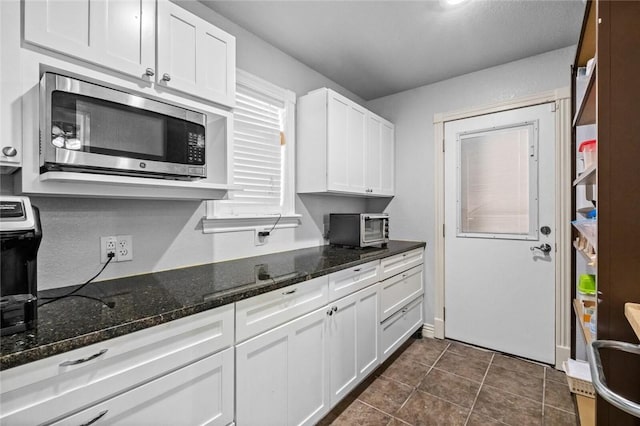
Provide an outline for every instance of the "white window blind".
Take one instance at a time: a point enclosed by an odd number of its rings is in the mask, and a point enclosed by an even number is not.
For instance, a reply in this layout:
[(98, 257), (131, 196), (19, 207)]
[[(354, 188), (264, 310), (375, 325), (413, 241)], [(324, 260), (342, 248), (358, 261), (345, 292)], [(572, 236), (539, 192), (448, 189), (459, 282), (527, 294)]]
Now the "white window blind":
[(242, 188), (242, 190), (228, 192), (228, 199), (214, 202), (212, 211), (208, 216), (214, 218), (277, 215), (293, 215), (293, 174), (294, 170), (293, 155), (295, 104), (295, 94), (242, 71), (237, 70), (236, 105), (233, 112), (233, 184)]
[(234, 111), (234, 184), (243, 186), (243, 191), (235, 191), (232, 195), (234, 202), (239, 205), (263, 206), (266, 213), (279, 212), (283, 199), (284, 168), (283, 163), (285, 146), (284, 129), (284, 102), (270, 98), (241, 85), (236, 93), (236, 107)]

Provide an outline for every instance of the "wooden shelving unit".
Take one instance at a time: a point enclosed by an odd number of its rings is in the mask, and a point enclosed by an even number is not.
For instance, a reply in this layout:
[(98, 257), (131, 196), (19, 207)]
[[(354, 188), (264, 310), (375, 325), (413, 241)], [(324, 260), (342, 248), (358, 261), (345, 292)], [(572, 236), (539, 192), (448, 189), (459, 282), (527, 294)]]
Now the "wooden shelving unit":
[[(638, 276), (638, 260), (640, 256), (640, 222), (632, 214), (638, 207), (637, 193), (640, 183), (637, 161), (640, 156), (640, 127), (637, 120), (640, 115), (640, 86), (637, 75), (640, 68), (640, 57), (637, 53), (640, 37), (636, 27), (640, 21), (640, 1), (587, 0), (582, 29), (572, 70), (573, 90), (573, 128), (572, 151), (577, 154), (577, 143), (587, 139), (597, 139), (596, 164), (579, 174), (574, 160), (572, 208), (574, 221), (584, 218), (591, 208), (578, 209), (583, 200), (576, 200), (576, 193), (582, 198), (582, 186), (586, 186), (585, 195), (588, 200), (595, 200), (597, 204), (597, 229), (593, 238), (597, 264), (597, 328), (595, 337), (582, 323), (581, 304), (574, 300), (573, 306), (577, 316), (571, 322), (575, 345), (571, 356), (576, 357), (575, 346), (582, 341), (580, 334), (584, 334), (587, 342), (593, 339), (637, 343), (640, 337), (630, 325), (636, 319), (624, 304), (628, 302), (640, 307), (640, 282)], [(640, 401), (640, 388), (635, 378), (640, 377), (640, 357), (621, 351), (601, 351), (602, 367), (609, 388), (633, 401)], [(600, 426), (636, 424), (638, 420), (596, 395), (594, 412), (592, 399), (577, 397), (581, 424), (596, 424)], [(593, 273), (581, 257), (586, 254), (574, 245), (572, 260), (573, 294), (577, 293), (578, 276), (582, 273)], [(593, 57), (595, 65), (587, 80), (577, 80), (579, 67), (585, 67)], [(581, 95), (575, 92), (585, 87), (584, 95), (578, 104)], [(573, 230), (573, 238), (579, 236), (579, 231)]]

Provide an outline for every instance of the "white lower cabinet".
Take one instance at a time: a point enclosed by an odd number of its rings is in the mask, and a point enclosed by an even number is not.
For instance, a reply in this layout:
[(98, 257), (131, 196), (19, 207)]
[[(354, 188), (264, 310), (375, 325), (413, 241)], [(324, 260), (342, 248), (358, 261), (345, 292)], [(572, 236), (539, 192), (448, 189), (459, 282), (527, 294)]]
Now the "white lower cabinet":
[(328, 323), (331, 402), (332, 406), (347, 394), (365, 377), (376, 368), (379, 363), (378, 346), (379, 302), (379, 284), (375, 284), (330, 304), (328, 312), (330, 312)]
[(205, 358), (132, 390), (52, 424), (56, 426), (69, 425), (87, 425), (95, 423), (101, 425), (197, 425), (224, 426), (233, 422), (233, 412), (234, 360), (233, 347)]
[(327, 362), (327, 337), (326, 328), (327, 308), (317, 310), (264, 333), (236, 346), (236, 420), (238, 425), (277, 426), (311, 424), (315, 423), (329, 410)]

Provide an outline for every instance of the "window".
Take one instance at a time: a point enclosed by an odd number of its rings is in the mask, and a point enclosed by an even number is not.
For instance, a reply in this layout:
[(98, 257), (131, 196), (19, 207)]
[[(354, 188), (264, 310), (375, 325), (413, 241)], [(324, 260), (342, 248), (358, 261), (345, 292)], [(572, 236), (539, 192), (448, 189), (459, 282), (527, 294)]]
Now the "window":
[[(273, 217), (282, 218), (278, 223), (282, 226), (288, 224), (287, 217), (296, 217), (294, 210), (294, 189), (295, 93), (278, 87), (243, 71), (237, 70), (236, 105), (233, 111), (233, 184), (244, 189), (229, 191), (227, 200), (210, 201), (207, 206), (207, 219), (223, 219), (227, 220), (237, 218), (244, 228), (251, 224), (255, 225), (273, 223)], [(205, 226), (217, 227), (210, 220)]]
[(537, 123), (528, 122), (511, 126), (478, 132), (459, 134), (458, 139), (458, 170), (459, 174), (458, 203), (458, 237), (469, 237), (531, 239), (537, 237), (537, 189)]

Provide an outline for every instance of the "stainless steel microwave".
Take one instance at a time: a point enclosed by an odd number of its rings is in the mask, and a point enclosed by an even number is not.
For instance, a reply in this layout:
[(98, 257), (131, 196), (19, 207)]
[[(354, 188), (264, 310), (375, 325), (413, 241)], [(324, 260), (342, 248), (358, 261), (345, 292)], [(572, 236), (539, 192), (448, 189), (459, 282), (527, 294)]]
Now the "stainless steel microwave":
[(205, 134), (206, 114), (158, 101), (110, 87), (52, 73), (46, 71), (40, 80), (40, 172), (57, 171), (88, 172), (188, 180), (206, 177)]
[(350, 247), (365, 247), (377, 245), (385, 245), (389, 239), (389, 216), (385, 213), (376, 214), (358, 213), (344, 213), (340, 214), (330, 214), (329, 233), (329, 244)]

